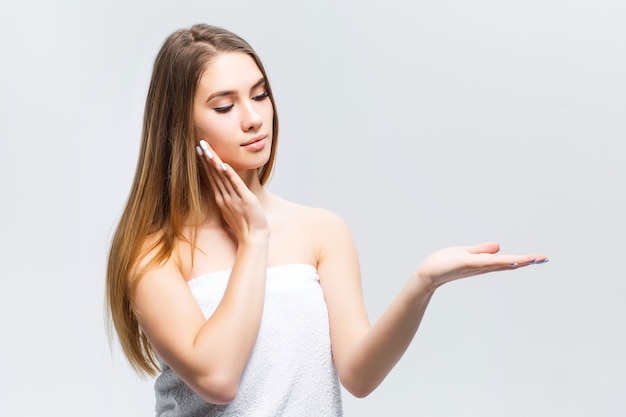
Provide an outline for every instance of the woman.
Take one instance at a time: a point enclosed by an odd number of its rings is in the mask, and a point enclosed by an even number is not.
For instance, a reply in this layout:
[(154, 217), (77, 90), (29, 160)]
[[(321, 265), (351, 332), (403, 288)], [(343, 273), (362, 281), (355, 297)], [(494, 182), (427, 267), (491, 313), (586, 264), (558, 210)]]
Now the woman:
[(125, 353), (136, 370), (153, 375), (160, 373), (155, 383), (158, 416), (222, 416), (241, 415), (270, 416), (341, 415), (340, 383), (355, 396), (364, 397), (375, 389), (405, 352), (436, 289), (446, 282), (488, 272), (509, 270), (547, 261), (544, 255), (497, 255), (497, 243), (444, 249), (428, 257), (412, 275), (399, 295), (373, 327), (368, 320), (361, 291), (359, 265), (352, 237), (344, 222), (336, 214), (287, 202), (263, 188), (273, 168), (277, 144), (278, 122), (269, 81), (259, 57), (245, 41), (226, 30), (205, 25), (175, 32), (166, 40), (156, 59), (146, 105), (139, 162), (127, 205), (113, 240), (107, 272), (107, 298), (111, 316)]

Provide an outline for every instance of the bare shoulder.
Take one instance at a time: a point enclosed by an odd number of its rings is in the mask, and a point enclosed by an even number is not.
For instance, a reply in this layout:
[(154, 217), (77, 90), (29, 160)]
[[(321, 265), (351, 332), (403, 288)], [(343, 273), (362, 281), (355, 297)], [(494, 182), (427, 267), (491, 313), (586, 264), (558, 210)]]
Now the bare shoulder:
[(137, 258), (130, 271), (129, 278), (135, 286), (146, 276), (162, 275), (169, 276), (178, 276), (182, 277), (180, 266), (178, 251), (175, 249), (169, 253), (165, 253), (162, 243), (162, 233), (155, 233), (148, 236), (143, 243)]
[(273, 196), (272, 213), (269, 219), (273, 228), (272, 232), (276, 236), (287, 236), (287, 241), (277, 238), (276, 241), (281, 243), (279, 247), (283, 253), (288, 253), (290, 258), (300, 258), (301, 253), (311, 254), (306, 257), (319, 266), (330, 253), (340, 253), (354, 246), (351, 233), (347, 224), (338, 214), (328, 209), (298, 204)]
[(324, 208), (309, 206), (289, 201), (277, 196), (272, 195), (272, 205), (275, 209), (276, 217), (288, 222), (293, 226), (297, 224), (307, 228), (316, 234), (323, 233), (331, 233), (334, 231), (339, 231), (347, 228), (346, 222), (336, 213)]
[(190, 291), (180, 266), (180, 258), (177, 247), (165, 252), (160, 235), (155, 234), (148, 237), (145, 241), (139, 256), (129, 275), (131, 289), (131, 300), (140, 326), (158, 352), (165, 346), (173, 327), (180, 326), (176, 319), (183, 316), (198, 323), (202, 317)]

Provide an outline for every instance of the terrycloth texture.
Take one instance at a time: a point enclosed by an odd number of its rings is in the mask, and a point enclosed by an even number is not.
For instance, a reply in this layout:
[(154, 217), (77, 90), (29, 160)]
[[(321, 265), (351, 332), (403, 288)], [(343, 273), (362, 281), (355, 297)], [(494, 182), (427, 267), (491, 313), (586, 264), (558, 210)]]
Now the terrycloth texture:
[[(207, 403), (185, 385), (169, 367), (161, 361), (163, 371), (155, 383), (157, 417), (220, 417), (233, 416), (276, 417), (280, 416), (299, 417), (313, 416), (318, 417), (342, 416), (342, 409), (340, 388), (331, 353), (328, 314), (316, 269), (311, 265), (293, 264), (268, 268), (264, 310), (258, 337), (247, 366), (244, 370), (236, 398), (231, 403), (224, 405), (215, 405)], [(220, 271), (192, 279), (188, 284), (206, 318), (211, 316), (222, 297), (231, 271)]]

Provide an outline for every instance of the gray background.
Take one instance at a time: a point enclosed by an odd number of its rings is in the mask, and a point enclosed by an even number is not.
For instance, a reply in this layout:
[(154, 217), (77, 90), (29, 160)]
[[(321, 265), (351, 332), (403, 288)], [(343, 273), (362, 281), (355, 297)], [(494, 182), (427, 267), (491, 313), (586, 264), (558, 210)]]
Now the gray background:
[(626, 92), (626, 3), (622, 1), (436, 1), (298, 2), (119, 1), (95, 2), (54, 0), (2, 3), (0, 10), (1, 65), (0, 70), (0, 180), (2, 199), (0, 222), (0, 393), (3, 416), (153, 416), (152, 381), (135, 377), (116, 345), (109, 351), (103, 325), (103, 285), (109, 241), (128, 192), (137, 156), (143, 105), (153, 59), (164, 38), (174, 30), (200, 21), (227, 27), (250, 41), (264, 60), (275, 91), (281, 123), (278, 163), (270, 188), (289, 200), (336, 210), (350, 224), (361, 256), (365, 297), (372, 321), (379, 316), (423, 257), (440, 247), (496, 240), (506, 252), (545, 252), (552, 260), (546, 265), (462, 281), (443, 287), (435, 296), (412, 346), (378, 391), (361, 401), (344, 394), (346, 416), (622, 416), (626, 414), (626, 284), (624, 279)]

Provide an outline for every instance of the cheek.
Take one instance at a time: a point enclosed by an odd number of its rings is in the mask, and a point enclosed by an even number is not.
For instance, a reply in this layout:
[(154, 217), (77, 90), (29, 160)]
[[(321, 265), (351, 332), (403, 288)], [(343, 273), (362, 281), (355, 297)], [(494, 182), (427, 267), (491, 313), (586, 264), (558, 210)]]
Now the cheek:
[(229, 145), (231, 145), (232, 139), (234, 135), (232, 129), (228, 123), (225, 123), (225, 119), (204, 124), (195, 132), (202, 134), (201, 140), (202, 139), (206, 140), (218, 155), (226, 157), (229, 152), (231, 152)]
[(213, 120), (209, 117), (205, 116), (204, 117), (200, 117), (195, 121), (194, 126), (195, 135), (198, 140), (202, 139), (207, 140), (210, 144), (214, 137), (220, 136), (220, 130), (223, 130), (220, 125), (219, 121)]
[(268, 121), (272, 121), (274, 113), (274, 108), (271, 102), (271, 101), (268, 100), (268, 105), (264, 107), (265, 117), (266, 118), (270, 120)]
[(202, 122), (201, 120), (198, 120), (198, 118), (194, 118), (194, 124), (193, 124), (195, 139), (198, 140), (204, 139), (206, 136), (206, 127)]

